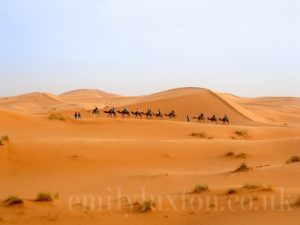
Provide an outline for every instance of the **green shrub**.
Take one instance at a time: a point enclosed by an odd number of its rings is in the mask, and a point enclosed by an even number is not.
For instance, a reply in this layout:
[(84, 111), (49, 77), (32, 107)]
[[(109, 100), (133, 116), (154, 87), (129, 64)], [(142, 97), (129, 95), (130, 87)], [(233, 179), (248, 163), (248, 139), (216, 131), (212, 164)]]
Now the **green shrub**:
[(51, 193), (45, 192), (42, 192), (38, 193), (35, 199), (35, 201), (42, 202), (46, 202), (53, 201), (53, 197)]
[(200, 193), (204, 192), (209, 191), (209, 189), (207, 185), (197, 185), (193, 188), (192, 192), (195, 193)]
[(23, 204), (23, 200), (20, 198), (16, 196), (11, 196), (5, 200), (4, 203), (6, 206), (11, 206)]

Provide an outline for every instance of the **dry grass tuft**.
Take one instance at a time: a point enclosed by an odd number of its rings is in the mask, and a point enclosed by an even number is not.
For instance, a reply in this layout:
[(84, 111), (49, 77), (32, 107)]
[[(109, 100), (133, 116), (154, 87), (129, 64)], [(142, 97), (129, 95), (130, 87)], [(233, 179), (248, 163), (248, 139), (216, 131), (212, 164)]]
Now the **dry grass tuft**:
[(53, 120), (66, 121), (67, 119), (65, 116), (59, 113), (54, 113), (50, 114), (48, 118), (50, 119), (48, 120)]
[(45, 192), (42, 192), (38, 193), (35, 199), (35, 201), (40, 202), (49, 202), (53, 201), (53, 197), (51, 193)]
[(251, 170), (251, 168), (247, 166), (247, 164), (246, 163), (242, 163), (234, 172), (247, 172)]
[(244, 184), (242, 188), (245, 189), (249, 190), (258, 189), (262, 187), (262, 185), (256, 184)]
[(292, 156), (289, 160), (288, 159), (286, 163), (288, 164), (293, 163), (300, 162), (300, 157), (298, 156)]
[(200, 193), (209, 191), (209, 189), (207, 185), (197, 185), (193, 188), (192, 193)]
[(0, 139), (0, 146), (4, 145), (6, 145), (4, 144), (9, 142), (9, 138), (6, 134), (4, 137), (3, 135)]
[(156, 204), (153, 200), (146, 200), (141, 204), (141, 208), (140, 211), (143, 212), (147, 212), (151, 211), (155, 208)]
[(237, 190), (235, 188), (231, 188), (227, 190), (227, 194), (230, 195), (237, 194)]
[(300, 195), (294, 204), (295, 206), (299, 206), (300, 208)]
[(235, 131), (235, 133), (236, 135), (244, 138), (248, 138), (249, 136), (247, 131), (239, 130)]
[(5, 200), (4, 203), (6, 206), (12, 206), (19, 205), (23, 204), (23, 200), (20, 198), (16, 196), (11, 196)]
[(241, 154), (236, 155), (236, 158), (246, 159), (247, 157), (248, 156), (244, 153), (239, 153)]
[(225, 156), (230, 157), (235, 156), (235, 153), (233, 152), (229, 152), (225, 154)]
[(257, 190), (266, 192), (273, 191), (273, 188), (270, 186), (266, 186), (259, 184), (244, 184), (242, 188), (246, 190)]
[(202, 138), (206, 138), (206, 136), (205, 132), (200, 132), (202, 133), (192, 133), (191, 136), (193, 137)]

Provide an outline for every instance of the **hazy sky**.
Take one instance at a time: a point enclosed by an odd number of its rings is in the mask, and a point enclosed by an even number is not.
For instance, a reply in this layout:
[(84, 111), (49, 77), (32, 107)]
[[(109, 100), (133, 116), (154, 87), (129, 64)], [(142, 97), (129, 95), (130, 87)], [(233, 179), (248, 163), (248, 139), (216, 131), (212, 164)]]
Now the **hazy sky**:
[(89, 0), (0, 0), (0, 96), (5, 96), (34, 91), (43, 91), (56, 93), (79, 88), (95, 88), (127, 95), (139, 95), (182, 86), (195, 86), (204, 87), (221, 92), (229, 92), (243, 96), (279, 95), (286, 96), (300, 96), (300, 0), (294, 0)]

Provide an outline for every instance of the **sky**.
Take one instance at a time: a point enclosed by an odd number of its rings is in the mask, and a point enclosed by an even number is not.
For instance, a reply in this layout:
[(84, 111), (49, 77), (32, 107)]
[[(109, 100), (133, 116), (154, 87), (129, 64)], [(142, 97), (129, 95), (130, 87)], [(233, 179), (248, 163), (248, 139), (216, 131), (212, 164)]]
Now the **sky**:
[(0, 0), (0, 96), (8, 96), (35, 91), (50, 92), (56, 94), (75, 89), (86, 88), (95, 88), (106, 91), (126, 95), (142, 95), (178, 87), (194, 86), (207, 88), (219, 92), (226, 92), (241, 96), (300, 96), (300, 0), (294, 0), (89, 0)]

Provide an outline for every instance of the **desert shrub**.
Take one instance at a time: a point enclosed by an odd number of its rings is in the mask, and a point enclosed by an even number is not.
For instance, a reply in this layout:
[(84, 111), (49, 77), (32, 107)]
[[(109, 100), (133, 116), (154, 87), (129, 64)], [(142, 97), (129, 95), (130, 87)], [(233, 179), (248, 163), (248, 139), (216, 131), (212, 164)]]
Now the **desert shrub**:
[(53, 113), (49, 115), (49, 120), (55, 120), (66, 121), (66, 117), (59, 113)]
[(205, 132), (200, 132), (202, 133), (192, 133), (191, 136), (194, 137), (202, 138), (206, 138), (206, 136)]
[(241, 153), (237, 155), (236, 154), (236, 158), (240, 158), (243, 159), (247, 158), (247, 155), (245, 153)]
[(3, 135), (0, 139), (0, 146), (5, 144), (5, 143), (9, 142), (9, 138), (6, 134), (4, 137)]
[(142, 202), (141, 207), (141, 212), (147, 212), (153, 210), (153, 209), (156, 205), (156, 203), (152, 200), (146, 200)]
[(259, 184), (246, 184), (241, 188), (248, 190), (256, 190), (268, 192), (269, 191), (273, 191), (273, 188), (270, 186), (266, 186)]
[(45, 192), (42, 192), (38, 193), (35, 199), (35, 201), (42, 202), (46, 202), (53, 201), (53, 198), (51, 193)]
[(235, 132), (236, 135), (241, 137), (248, 138), (249, 136), (247, 131), (238, 130), (236, 131)]
[(261, 190), (266, 192), (270, 192), (274, 190), (273, 189), (270, 185), (266, 186), (263, 186)]
[(3, 136), (2, 135), (1, 140), (5, 142), (9, 142), (9, 138), (6, 134), (5, 136)]
[(235, 155), (235, 153), (233, 152), (229, 152), (225, 154), (225, 156), (230, 157)]
[(246, 172), (250, 170), (251, 168), (248, 167), (246, 163), (242, 163), (235, 171), (236, 172)]
[(23, 200), (20, 198), (16, 196), (11, 196), (5, 200), (4, 203), (6, 206), (11, 206), (23, 204)]
[(246, 183), (248, 184), (244, 184), (242, 188), (245, 189), (249, 190), (253, 189), (257, 189), (262, 187), (262, 185), (254, 184), (250, 184)]
[(296, 206), (300, 206), (300, 195), (294, 204)]
[(287, 159), (287, 164), (293, 163), (300, 162), (300, 157), (298, 156), (292, 156), (288, 161)]
[(209, 191), (209, 189), (207, 185), (197, 185), (193, 188), (192, 193), (200, 193), (204, 192)]
[(227, 190), (227, 194), (230, 195), (236, 194), (237, 192), (237, 190), (233, 188), (231, 188)]

